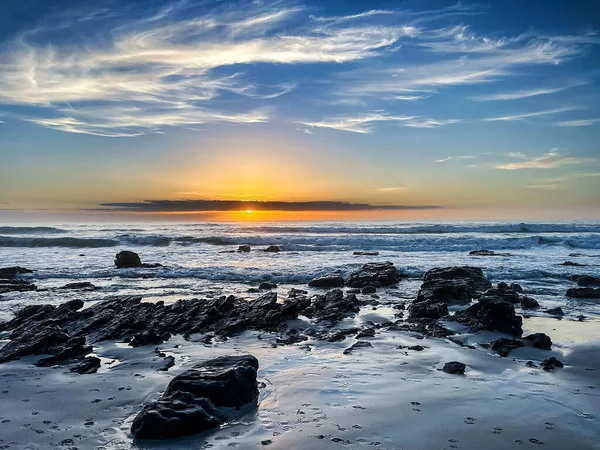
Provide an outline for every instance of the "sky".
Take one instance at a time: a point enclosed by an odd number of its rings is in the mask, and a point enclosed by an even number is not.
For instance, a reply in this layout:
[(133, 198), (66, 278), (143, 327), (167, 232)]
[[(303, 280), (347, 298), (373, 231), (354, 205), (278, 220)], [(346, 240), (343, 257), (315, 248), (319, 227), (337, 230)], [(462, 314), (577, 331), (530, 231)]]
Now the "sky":
[(0, 4), (0, 221), (49, 214), (68, 217), (129, 216), (194, 218), (234, 217), (299, 218), (472, 219), (600, 218), (600, 3), (592, 1), (509, 0), (480, 2), (428, 1), (266, 1), (141, 0), (137, 1), (3, 0)]

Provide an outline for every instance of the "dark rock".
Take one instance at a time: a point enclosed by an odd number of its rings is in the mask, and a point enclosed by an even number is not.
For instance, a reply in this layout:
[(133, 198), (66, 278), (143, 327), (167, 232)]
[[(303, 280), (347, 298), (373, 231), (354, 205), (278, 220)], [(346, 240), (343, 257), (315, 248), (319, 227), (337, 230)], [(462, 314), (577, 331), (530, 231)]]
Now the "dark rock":
[(463, 363), (457, 361), (453, 361), (451, 362), (445, 363), (445, 364), (442, 370), (446, 373), (453, 374), (463, 374), (465, 373), (466, 365)]
[(486, 291), (480, 296), (479, 300), (500, 300), (508, 302), (513, 304), (520, 303), (521, 299), (518, 293), (508, 288), (508, 285), (505, 289), (497, 288), (493, 288)]
[(82, 374), (89, 374), (97, 372), (101, 365), (101, 361), (100, 358), (93, 356), (88, 356), (80, 363), (70, 369), (71, 372)]
[(551, 350), (552, 342), (550, 337), (543, 333), (535, 333), (522, 338), (532, 342), (533, 347), (540, 349), (547, 350)]
[(33, 271), (23, 267), (17, 266), (12, 266), (14, 267), (10, 267), (0, 268), (0, 279), (9, 279), (9, 280), (13, 278), (19, 274), (30, 273), (34, 272)]
[(563, 316), (564, 314), (563, 310), (559, 307), (548, 309), (543, 311), (546, 313), (552, 315), (559, 316)]
[(506, 357), (509, 355), (510, 351), (516, 348), (524, 347), (526, 345), (522, 341), (514, 339), (500, 338), (490, 343), (490, 348), (498, 353), (502, 357)]
[(566, 295), (567, 297), (576, 298), (581, 298), (600, 299), (600, 288), (596, 289), (587, 287), (585, 288), (572, 288), (567, 290)]
[(359, 312), (359, 307), (360, 303), (355, 294), (348, 294), (344, 296), (343, 290), (335, 289), (323, 295), (316, 295), (310, 298), (310, 305), (302, 312), (305, 316), (319, 320), (317, 321), (326, 320), (336, 322), (351, 314)]
[(39, 367), (50, 367), (67, 362), (70, 362), (74, 359), (83, 357), (86, 354), (92, 352), (92, 346), (86, 346), (86, 342), (85, 337), (81, 336), (82, 337), (73, 337), (63, 344), (62, 344), (52, 349), (53, 355), (39, 360), (34, 364)]
[(0, 293), (17, 292), (21, 292), (37, 290), (37, 286), (27, 281), (23, 280), (19, 280), (11, 279), (13, 280), (5, 279), (0, 279)]
[(164, 395), (168, 396), (178, 391), (190, 393), (200, 398), (207, 398), (217, 407), (221, 406), (239, 408), (244, 405), (256, 401), (259, 395), (256, 377), (259, 364), (257, 359), (249, 354), (240, 356), (223, 356), (199, 364), (175, 377), (169, 384)]
[(497, 284), (497, 288), (500, 290), (508, 290), (509, 288), (508, 284), (505, 282), (500, 282)]
[(362, 348), (373, 347), (371, 343), (366, 341), (358, 341), (343, 351), (343, 355), (347, 355), (353, 352), (354, 350)]
[(588, 286), (600, 286), (600, 277), (596, 277), (585, 275), (573, 275), (569, 277), (569, 280), (577, 282), (579, 286), (587, 287)]
[(158, 369), (161, 371), (167, 371), (172, 367), (175, 365), (175, 360), (174, 356), (169, 355), (164, 358), (164, 365)]
[(141, 267), (146, 268), (154, 268), (163, 267), (163, 265), (159, 263), (143, 263), (141, 266)]
[(502, 332), (516, 336), (521, 336), (522, 332), (522, 317), (516, 315), (512, 304), (503, 300), (492, 299), (494, 300), (481, 300), (463, 311), (458, 311), (453, 318), (460, 322), (465, 323), (470, 327), (472, 331), (478, 331), (484, 329)]
[(244, 245), (241, 245), (239, 246), (237, 251), (240, 252), (244, 252), (246, 253), (251, 251), (251, 249), (250, 245), (246, 245), (248, 244)]
[(367, 328), (363, 330), (362, 330), (355, 336), (357, 340), (358, 339), (359, 339), (367, 337), (374, 337), (375, 335), (375, 329), (373, 328)]
[(63, 286), (58, 289), (78, 290), (80, 289), (87, 290), (92, 290), (101, 289), (101, 288), (94, 285), (90, 282), (77, 282), (73, 283), (70, 283)]
[(509, 290), (510, 289), (514, 291), (519, 293), (523, 292), (523, 288), (518, 284), (517, 283), (513, 283), (509, 286)]
[(582, 267), (583, 267), (586, 265), (584, 264), (571, 261), (566, 261), (559, 265), (565, 266)]
[(130, 251), (120, 251), (116, 256), (114, 262), (117, 268), (126, 268), (141, 267), (142, 265), (139, 255), (137, 253)]
[(545, 360), (541, 362), (542, 368), (546, 371), (551, 371), (555, 369), (556, 368), (563, 368), (564, 366), (562, 362), (556, 358), (555, 357), (551, 357), (551, 358)]
[(378, 256), (379, 254), (379, 252), (375, 251), (355, 251), (354, 250), (353, 255), (358, 256)]
[(449, 314), (448, 308), (446, 304), (433, 301), (415, 301), (409, 305), (408, 310), (410, 318), (425, 318), (436, 319), (445, 316)]
[(366, 286), (361, 290), (362, 294), (372, 294), (376, 293), (377, 289), (375, 287), (371, 286)]
[(321, 338), (330, 342), (337, 342), (345, 340), (348, 336), (357, 333), (361, 330), (355, 327), (354, 328), (344, 329), (331, 331), (321, 336)]
[(308, 283), (309, 287), (321, 288), (325, 288), (327, 289), (331, 288), (335, 288), (344, 286), (344, 279), (339, 275), (335, 274), (326, 275), (321, 277), (315, 278)]
[(531, 368), (537, 368), (537, 365), (531, 361), (527, 361), (526, 363), (526, 367)]
[(295, 298), (303, 296), (304, 296), (309, 293), (308, 292), (304, 290), (293, 288), (292, 287), (288, 293), (288, 298)]
[(173, 391), (158, 400), (144, 406), (142, 410), (133, 421), (131, 431), (136, 439), (146, 439), (161, 440), (193, 435), (220, 426), (225, 419), (223, 415), (217, 411), (209, 399), (205, 398), (200, 398), (188, 392)]
[(268, 292), (255, 299), (252, 303), (254, 307), (264, 309), (271, 309), (277, 307), (277, 292)]
[(395, 285), (400, 281), (401, 275), (392, 262), (376, 262), (365, 264), (359, 269), (351, 273), (348, 279), (347, 286), (355, 288), (362, 288), (366, 286), (373, 286), (377, 287)]
[(275, 289), (277, 288), (277, 284), (273, 282), (262, 282), (259, 286), (258, 290), (266, 290)]
[(63, 345), (71, 339), (68, 333), (56, 325), (48, 325), (34, 328), (26, 331), (13, 339), (0, 349), (0, 363), (16, 359), (18, 359), (23, 356), (35, 354), (53, 354), (61, 350)]
[(509, 253), (500, 253), (489, 250), (483, 249), (479, 250), (474, 250), (469, 252), (469, 255), (474, 256), (500, 256), (504, 257), (513, 256)]
[(474, 292), (482, 292), (492, 287), (491, 283), (485, 277), (481, 268), (469, 266), (457, 266), (455, 267), (435, 268), (428, 271), (424, 274), (424, 282), (435, 280), (455, 280), (460, 279), (467, 280), (469, 285)]
[(526, 296), (522, 296), (520, 300), (521, 304), (521, 307), (525, 309), (530, 309), (537, 308), (540, 306), (538, 302), (538, 301), (533, 298)]
[(271, 253), (277, 253), (281, 251), (281, 249), (279, 246), (273, 245), (269, 245), (264, 251), (264, 252)]
[(163, 343), (171, 338), (171, 334), (168, 332), (158, 332), (154, 330), (148, 330), (137, 334), (135, 334), (129, 343), (129, 346), (134, 347), (138, 347), (151, 344), (152, 345), (158, 345)]

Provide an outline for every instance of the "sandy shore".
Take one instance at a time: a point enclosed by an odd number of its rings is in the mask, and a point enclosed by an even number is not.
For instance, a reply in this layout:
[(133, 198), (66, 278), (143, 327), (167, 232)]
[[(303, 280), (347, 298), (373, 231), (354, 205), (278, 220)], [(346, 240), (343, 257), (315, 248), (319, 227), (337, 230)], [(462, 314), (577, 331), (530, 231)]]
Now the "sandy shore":
[[(366, 339), (374, 346), (343, 355), (342, 351), (356, 341), (352, 337), (341, 342), (310, 341), (295, 345), (274, 347), (275, 335), (250, 331), (221, 343), (209, 345), (176, 336), (159, 348), (175, 356), (176, 365), (166, 373), (157, 370), (164, 362), (154, 352), (154, 345), (135, 348), (109, 341), (95, 346), (94, 352), (103, 359), (102, 369), (94, 375), (73, 375), (64, 368), (36, 368), (31, 357), (0, 365), (0, 448), (22, 449), (67, 448), (139, 449), (240, 448), (306, 449), (341, 448), (416, 449), (513, 449), (542, 445), (547, 449), (600, 449), (600, 341), (591, 341), (599, 323), (534, 318), (525, 320), (523, 329), (549, 333), (555, 342), (552, 352), (527, 347), (514, 350), (508, 358), (501, 358), (486, 349), (469, 344), (489, 342), (500, 335), (495, 333), (462, 334), (458, 337), (467, 347), (439, 338), (419, 339), (417, 334), (388, 330)], [(258, 407), (216, 431), (167, 442), (134, 442), (129, 432), (132, 420), (145, 402), (157, 398), (173, 376), (200, 361), (221, 355), (250, 352), (260, 360), (259, 381), (263, 382)], [(374, 312), (365, 308), (355, 319), (345, 319), (339, 327), (389, 320), (396, 310), (383, 307)], [(558, 356), (566, 367), (550, 372), (524, 366), (524, 360), (538, 362), (550, 356)], [(445, 362), (459, 360), (467, 365), (466, 375), (450, 375), (439, 371)], [(399, 346), (425, 346), (423, 351), (401, 350)]]

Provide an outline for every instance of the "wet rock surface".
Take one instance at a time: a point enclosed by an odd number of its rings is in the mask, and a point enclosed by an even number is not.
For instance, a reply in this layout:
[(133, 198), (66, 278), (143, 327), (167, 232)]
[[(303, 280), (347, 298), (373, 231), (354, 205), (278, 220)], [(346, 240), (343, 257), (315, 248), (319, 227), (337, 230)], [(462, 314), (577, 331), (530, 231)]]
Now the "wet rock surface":
[(0, 279), (0, 293), (32, 291), (37, 290), (37, 286), (25, 280), (13, 279)]
[(577, 282), (578, 285), (583, 287), (594, 286), (600, 286), (600, 277), (596, 277), (587, 275), (573, 275), (569, 277), (569, 280)]
[(483, 299), (472, 305), (464, 311), (459, 311), (454, 315), (455, 320), (466, 324), (474, 331), (486, 330), (503, 332), (515, 336), (521, 336), (523, 332), (522, 327), (522, 317), (516, 315), (513, 304), (503, 300), (494, 299), (490, 300)]
[(142, 263), (140, 258), (138, 254), (132, 251), (120, 251), (115, 257), (114, 263), (117, 268), (128, 268), (141, 267)]
[(81, 362), (70, 368), (70, 372), (81, 374), (89, 374), (97, 372), (101, 365), (101, 359), (95, 356), (89, 356), (84, 358)]
[(474, 256), (497, 256), (506, 257), (513, 256), (509, 253), (500, 253), (485, 249), (480, 249), (482, 250), (474, 250), (469, 252), (469, 255)]
[(397, 270), (392, 262), (375, 262), (365, 264), (359, 269), (351, 273), (347, 281), (347, 286), (355, 288), (363, 288), (367, 286), (377, 287), (395, 285), (402, 279), (401, 273)]
[(466, 365), (464, 363), (456, 361), (452, 361), (452, 362), (445, 363), (445, 364), (442, 369), (443, 372), (451, 374), (464, 374), (466, 369)]
[(584, 288), (572, 288), (567, 290), (566, 295), (568, 297), (575, 298), (579, 298), (600, 299), (600, 288), (595, 289), (590, 287), (586, 287)]
[(550, 337), (543, 333), (535, 333), (522, 338), (529, 341), (530, 341), (535, 348), (546, 350), (551, 350), (552, 342)]
[(0, 279), (8, 279), (8, 280), (12, 279), (18, 275), (21, 274), (32, 273), (33, 271), (29, 269), (23, 267), (17, 266), (11, 266), (13, 267), (8, 267), (0, 268)]
[(345, 282), (342, 276), (337, 274), (332, 274), (319, 277), (315, 278), (308, 283), (309, 287), (320, 288), (335, 288), (344, 286)]
[(495, 341), (491, 342), (489, 345), (492, 350), (497, 352), (499, 356), (503, 357), (507, 357), (511, 351), (517, 348), (523, 347), (526, 345), (522, 341), (514, 339), (500, 338)]
[(102, 289), (99, 287), (94, 285), (90, 282), (77, 282), (73, 283), (70, 283), (63, 286), (58, 289), (73, 290), (93, 290)]

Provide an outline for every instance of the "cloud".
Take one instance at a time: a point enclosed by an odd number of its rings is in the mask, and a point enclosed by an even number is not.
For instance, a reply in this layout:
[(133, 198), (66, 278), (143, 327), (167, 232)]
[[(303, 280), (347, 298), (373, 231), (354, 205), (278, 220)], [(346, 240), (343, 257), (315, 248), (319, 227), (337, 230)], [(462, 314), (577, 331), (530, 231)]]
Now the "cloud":
[(450, 160), (451, 158), (452, 160), (452, 156), (448, 156), (448, 157), (433, 161), (436, 163), (442, 163)]
[(561, 188), (567, 182), (575, 179), (595, 177), (600, 177), (600, 172), (577, 172), (564, 175), (560, 177), (546, 178), (539, 178), (535, 180), (535, 184), (529, 185), (525, 187), (530, 189), (551, 190), (555, 190)]
[(593, 161), (594, 160), (590, 158), (572, 157), (560, 154), (557, 150), (553, 150), (539, 157), (527, 160), (517, 162), (497, 164), (492, 167), (497, 169), (508, 170), (537, 169), (552, 169), (568, 165), (575, 165)]
[(378, 192), (388, 193), (391, 192), (395, 192), (400, 191), (405, 189), (405, 187), (401, 186), (394, 186), (392, 187), (385, 187), (377, 189)]
[(553, 88), (542, 88), (527, 90), (522, 90), (481, 96), (471, 97), (472, 100), (481, 101), (501, 101), (514, 100), (555, 93), (563, 91), (570, 88), (584, 84), (585, 83), (578, 83), (561, 87)]
[(484, 121), (517, 121), (532, 117), (542, 116), (545, 115), (558, 114), (564, 112), (585, 109), (581, 107), (563, 107), (559, 108), (544, 110), (513, 115), (494, 117), (481, 119)]
[[(93, 38), (84, 41), (57, 39), (56, 32), (75, 35), (80, 32), (81, 22), (70, 17), (56, 23), (49, 22), (27, 31), (13, 41), (5, 43), (0, 49), (0, 104), (33, 106), (37, 109), (28, 120), (36, 124), (68, 132), (96, 134), (103, 136), (132, 136), (144, 133), (149, 129), (175, 125), (229, 121), (248, 123), (248, 113), (233, 113), (222, 109), (217, 100), (225, 94), (250, 98), (257, 101), (273, 99), (295, 90), (298, 83), (269, 84), (261, 85), (247, 80), (243, 72), (222, 73), (257, 63), (294, 65), (312, 63), (340, 64), (377, 56), (386, 48), (395, 44), (401, 37), (412, 34), (414, 30), (396, 25), (384, 26), (336, 19), (325, 23), (318, 22), (298, 27), (289, 25), (309, 19), (301, 7), (279, 8), (272, 6), (250, 5), (234, 9), (220, 6), (208, 11), (186, 5), (186, 15), (179, 14), (185, 3), (179, 2), (146, 16), (136, 17), (99, 11), (77, 16), (94, 21), (97, 26)], [(119, 126), (108, 112), (125, 106), (138, 108), (139, 121), (128, 115), (127, 126)], [(369, 17), (383, 12), (371, 11), (358, 16)], [(95, 109), (87, 108), (91, 104), (97, 105)]]
[(511, 158), (515, 158), (524, 159), (528, 156), (520, 152), (510, 152), (505, 155)]
[(574, 120), (558, 122), (557, 125), (563, 127), (579, 127), (595, 125), (595, 124), (600, 123), (600, 118), (596, 118), (594, 119), (590, 119)]
[(376, 210), (411, 210), (438, 209), (442, 206), (432, 205), (377, 205), (330, 201), (289, 202), (281, 201), (252, 201), (230, 200), (147, 200), (142, 202), (127, 202), (103, 203), (99, 205), (104, 209), (123, 211), (150, 212), (211, 211), (242, 211), (250, 209), (260, 211), (353, 211)]
[(374, 124), (381, 122), (397, 122), (403, 127), (426, 128), (431, 128), (459, 122), (459, 120), (435, 120), (417, 116), (391, 115), (381, 111), (376, 111), (357, 116), (352, 116), (336, 117), (320, 121), (312, 122), (297, 122), (303, 125), (311, 127), (327, 128), (364, 134), (372, 133)]

